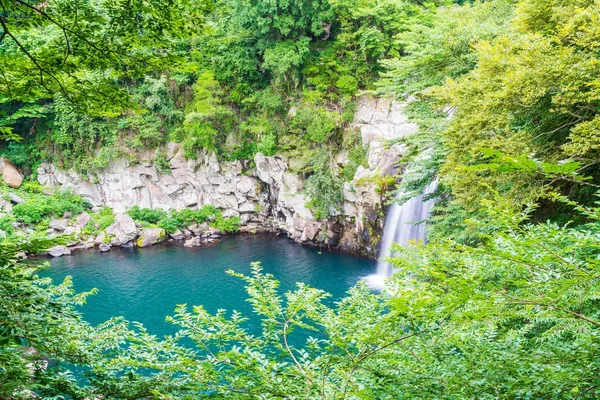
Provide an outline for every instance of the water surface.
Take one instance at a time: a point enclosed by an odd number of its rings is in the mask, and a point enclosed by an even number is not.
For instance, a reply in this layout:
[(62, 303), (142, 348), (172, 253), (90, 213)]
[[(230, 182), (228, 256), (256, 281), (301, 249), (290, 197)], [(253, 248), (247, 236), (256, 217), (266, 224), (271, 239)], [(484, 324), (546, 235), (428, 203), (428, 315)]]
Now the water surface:
[[(76, 291), (86, 291), (96, 287), (100, 293), (88, 298), (88, 303), (80, 309), (85, 319), (93, 324), (101, 323), (114, 316), (122, 316), (131, 321), (140, 321), (152, 334), (163, 335), (175, 332), (177, 328), (165, 322), (166, 315), (172, 315), (177, 304), (202, 305), (212, 314), (222, 307), (230, 312), (235, 309), (250, 317), (250, 309), (243, 281), (224, 273), (228, 270), (249, 274), (251, 261), (261, 261), (265, 272), (273, 274), (281, 282), (281, 291), (292, 290), (296, 282), (302, 282), (331, 293), (333, 299), (338, 299), (359, 280), (375, 271), (377, 262), (341, 253), (322, 251), (297, 244), (286, 238), (269, 235), (238, 235), (223, 238), (220, 242), (192, 249), (173, 244), (159, 245), (142, 249), (113, 249), (106, 253), (95, 251), (81, 251), (72, 255), (51, 260), (52, 266), (42, 274), (51, 277), (57, 282), (71, 274)], [(254, 316), (252, 326), (259, 321)]]

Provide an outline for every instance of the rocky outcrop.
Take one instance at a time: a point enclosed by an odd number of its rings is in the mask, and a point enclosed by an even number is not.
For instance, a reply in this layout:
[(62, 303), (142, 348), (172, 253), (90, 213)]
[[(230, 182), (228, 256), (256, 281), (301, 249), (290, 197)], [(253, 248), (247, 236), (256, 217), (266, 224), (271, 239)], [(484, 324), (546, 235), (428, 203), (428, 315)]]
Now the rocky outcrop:
[(143, 230), (139, 237), (136, 241), (136, 245), (139, 247), (145, 247), (153, 245), (164, 241), (168, 239), (165, 230), (161, 228), (149, 228)]
[(111, 242), (112, 244), (117, 245), (124, 245), (136, 239), (138, 235), (138, 229), (134, 221), (129, 215), (125, 214), (117, 214), (115, 217), (114, 223), (105, 229), (106, 234), (113, 236)]
[[(134, 165), (124, 159), (115, 160), (105, 169), (89, 175), (80, 174), (72, 170), (63, 170), (45, 162), (36, 170), (40, 184), (52, 187), (62, 186), (70, 188), (96, 206), (106, 205), (121, 213), (134, 206), (158, 209), (198, 208), (208, 203), (220, 209), (225, 217), (240, 217), (243, 232), (285, 231), (292, 239), (303, 243), (340, 248), (347, 251), (375, 254), (378, 235), (382, 228), (381, 198), (376, 189), (376, 177), (395, 173), (398, 162), (405, 150), (403, 146), (390, 142), (416, 131), (416, 125), (409, 122), (402, 111), (405, 105), (388, 99), (373, 99), (365, 97), (361, 100), (354, 120), (349, 129), (358, 130), (367, 151), (368, 167), (359, 167), (353, 180), (344, 184), (343, 194), (344, 198), (343, 207), (335, 217), (327, 221), (316, 221), (307, 204), (309, 199), (305, 193), (303, 179), (289, 167), (299, 161), (281, 156), (265, 156), (259, 153), (254, 158), (254, 167), (248, 162), (235, 161), (229, 162), (219, 161), (214, 153), (200, 153), (196, 159), (186, 159), (180, 144), (169, 143), (167, 149), (170, 172), (161, 172), (153, 164), (154, 154), (149, 152)], [(136, 239), (140, 231), (128, 215), (118, 214), (113, 225), (106, 229), (113, 245), (123, 245)], [(191, 226), (171, 236), (174, 240), (186, 240), (187, 247), (203, 241), (202, 235), (206, 227)], [(336, 158), (336, 168), (342, 169), (349, 161), (346, 153), (342, 152)], [(85, 220), (77, 218), (78, 226), (83, 228)]]
[(62, 232), (66, 229), (68, 224), (68, 220), (66, 219), (59, 219), (55, 220), (51, 220), (49, 223), (49, 227), (51, 228)]
[(61, 245), (58, 245), (48, 249), (47, 254), (53, 257), (60, 257), (64, 255), (70, 255), (71, 253), (70, 249), (65, 246)]
[(84, 212), (81, 212), (76, 218), (77, 224), (81, 230), (87, 226), (91, 219), (91, 217), (88, 213)]
[(2, 178), (5, 183), (12, 188), (19, 188), (23, 181), (23, 177), (12, 163), (10, 163), (5, 157), (0, 157), (0, 169), (2, 173)]

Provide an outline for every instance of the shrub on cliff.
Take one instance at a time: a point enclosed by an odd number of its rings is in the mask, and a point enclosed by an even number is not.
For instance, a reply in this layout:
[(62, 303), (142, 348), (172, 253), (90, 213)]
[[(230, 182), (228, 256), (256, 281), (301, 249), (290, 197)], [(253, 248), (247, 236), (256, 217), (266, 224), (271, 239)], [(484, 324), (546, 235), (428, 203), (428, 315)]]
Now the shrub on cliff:
[(31, 191), (21, 191), (20, 194), (25, 198), (25, 202), (21, 204), (17, 204), (13, 207), (12, 212), (17, 221), (29, 224), (36, 224), (47, 218), (60, 218), (67, 212), (74, 214), (80, 213), (90, 205), (78, 195), (74, 194), (68, 190), (59, 190), (49, 195), (42, 193)]
[(141, 208), (136, 205), (127, 211), (128, 215), (137, 222), (149, 224), (153, 225), (158, 223), (159, 221), (167, 216), (167, 214), (164, 210), (158, 209)]

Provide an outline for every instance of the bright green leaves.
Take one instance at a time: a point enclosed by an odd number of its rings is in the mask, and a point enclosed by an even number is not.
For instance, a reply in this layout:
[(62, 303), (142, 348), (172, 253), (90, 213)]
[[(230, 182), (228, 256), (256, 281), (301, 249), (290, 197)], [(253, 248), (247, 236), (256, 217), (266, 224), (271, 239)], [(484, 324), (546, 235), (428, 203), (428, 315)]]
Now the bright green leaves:
[(0, 80), (0, 91), (4, 97), (0, 101), (17, 100), (31, 101), (40, 98), (52, 98), (58, 93), (81, 108), (97, 114), (113, 114), (132, 104), (125, 90), (114, 83), (121, 78), (134, 78), (172, 62), (173, 58), (168, 44), (169, 40), (189, 34), (189, 29), (199, 22), (199, 7), (184, 0), (175, 2), (161, 2), (146, 0), (124, 2), (117, 0), (90, 3), (82, 1), (61, 0), (37, 3), (19, 0), (1, 2), (3, 9), (2, 23), (3, 39), (0, 45), (0, 66), (4, 79)]
[[(17, 261), (17, 255), (22, 252), (40, 252), (55, 244), (47, 240), (41, 240), (28, 242), (4, 240), (0, 245), (0, 296), (7, 301), (1, 301), (0, 309), (0, 396), (6, 398), (26, 398), (33, 390), (38, 396), (47, 398), (65, 396), (76, 398), (90, 395), (89, 388), (80, 388), (74, 374), (64, 365), (84, 363), (92, 357), (89, 344), (94, 340), (90, 327), (82, 321), (80, 316), (75, 310), (75, 306), (83, 304), (87, 296), (95, 292), (75, 294), (72, 288), (72, 283), (70, 278), (57, 285), (53, 285), (46, 279), (40, 279), (36, 274), (42, 266), (36, 263)], [(48, 368), (48, 359), (52, 359), (54, 364)]]
[(468, 3), (460, 7), (444, 7), (439, 9), (435, 18), (417, 21), (395, 37), (397, 42), (396, 46), (403, 50), (404, 56), (382, 61), (387, 70), (382, 74), (383, 78), (378, 84), (383, 92), (417, 93), (429, 87), (442, 84), (446, 78), (455, 78), (469, 72), (478, 62), (472, 46), (481, 41), (491, 39), (506, 31), (514, 6), (511, 0), (496, 1)]
[(491, 170), (503, 173), (515, 172), (520, 171), (524, 172), (537, 173), (547, 176), (549, 178), (559, 175), (563, 175), (568, 176), (572, 179), (582, 179), (577, 175), (582, 165), (578, 162), (564, 162), (557, 164), (542, 162), (526, 156), (509, 156), (504, 154), (499, 151), (491, 149), (481, 149), (481, 153), (487, 158), (490, 158), (486, 162), (473, 165), (466, 167), (467, 170)]
[(278, 43), (273, 47), (265, 50), (264, 57), (263, 67), (273, 72), (276, 80), (292, 79), (294, 75), (289, 76), (291, 71), (298, 71), (298, 69), (303, 63), (309, 51), (309, 44), (310, 40), (307, 36), (294, 40), (289, 40)]
[[(57, 191), (50, 195), (42, 194), (40, 187), (37, 191), (32, 190), (28, 191), (21, 190), (17, 193), (26, 201), (21, 204), (17, 204), (13, 207), (12, 212), (17, 221), (29, 224), (38, 224), (43, 221), (52, 218), (62, 218), (67, 211), (73, 214), (78, 214), (88, 208), (89, 204), (78, 195), (73, 194), (71, 191)], [(3, 196), (8, 196), (7, 191), (3, 189)]]
[(325, 32), (326, 25), (332, 23), (333, 15), (329, 2), (320, 0), (307, 2), (296, 0), (264, 1), (246, 0), (228, 0), (227, 4), (232, 10), (234, 21), (244, 28), (263, 36), (273, 36), (281, 38), (296, 38), (305, 34), (318, 37)]
[(174, 134), (177, 139), (182, 140), (184, 149), (186, 156), (193, 158), (196, 152), (203, 149), (216, 150), (225, 142), (225, 130), (232, 124), (232, 113), (227, 107), (223, 105), (221, 100), (222, 92), (219, 84), (214, 78), (212, 71), (205, 71), (198, 78), (194, 87), (194, 101), (189, 107), (186, 113), (183, 126), (179, 131)]
[[(443, 156), (444, 160), (438, 163), (443, 188), (451, 195), (450, 200), (444, 200), (446, 209), (435, 219), (438, 224), (446, 218), (466, 219), (480, 212), (480, 200), (495, 198), (498, 193), (512, 200), (515, 209), (548, 196), (549, 192), (557, 190), (582, 200), (591, 201), (592, 184), (598, 180), (598, 174), (592, 166), (597, 162), (598, 152), (596, 120), (600, 112), (598, 40), (597, 19), (598, 1), (526, 0), (516, 2), (499, 0), (438, 9), (435, 19), (413, 27), (398, 37), (407, 55), (384, 62), (388, 70), (380, 84), (383, 91), (433, 97), (431, 106), (450, 111), (449, 120), (427, 126), (433, 147), (432, 153)], [(493, 160), (488, 162), (480, 149), (490, 149)], [(555, 211), (550, 205), (548, 210), (540, 209), (540, 213), (546, 215)], [(590, 174), (590, 178), (585, 180), (577, 177), (577, 173)]]
[(578, 157), (592, 157), (596, 160), (600, 155), (600, 116), (596, 116), (593, 120), (582, 122), (576, 126), (571, 130), (568, 142), (563, 145), (562, 148), (566, 153)]
[(196, 210), (188, 209), (167, 211), (156, 209), (141, 208), (137, 206), (132, 207), (127, 213), (137, 222), (145, 226), (157, 226), (164, 229), (168, 233), (172, 233), (189, 225), (206, 223), (225, 233), (234, 233), (238, 232), (240, 225), (240, 217), (224, 218), (220, 210), (209, 204), (207, 204)]
[(308, 106), (299, 110), (292, 121), (292, 126), (299, 128), (303, 132), (307, 139), (313, 142), (322, 144), (332, 140), (334, 136), (339, 130), (339, 116), (336, 112), (331, 112), (319, 107), (312, 107)]

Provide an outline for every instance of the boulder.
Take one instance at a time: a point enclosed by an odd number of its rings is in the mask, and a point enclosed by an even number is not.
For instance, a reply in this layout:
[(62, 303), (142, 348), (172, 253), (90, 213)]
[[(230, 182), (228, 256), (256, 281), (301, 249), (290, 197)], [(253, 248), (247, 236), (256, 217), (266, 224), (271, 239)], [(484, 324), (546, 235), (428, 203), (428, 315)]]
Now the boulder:
[(318, 224), (312, 222), (307, 224), (303, 231), (301, 239), (303, 241), (314, 241), (317, 237), (318, 233), (320, 232), (320, 228)]
[(201, 245), (201, 238), (197, 237), (193, 237), (195, 238), (191, 238), (185, 241), (184, 246), (189, 248), (199, 246)]
[(205, 231), (209, 229), (209, 225), (207, 223), (204, 223), (200, 224), (194, 224), (187, 226), (187, 230), (191, 231), (195, 236), (199, 236), (203, 234)]
[(53, 257), (59, 257), (64, 255), (68, 255), (71, 253), (69, 249), (65, 246), (61, 245), (58, 245), (48, 249), (47, 254), (48, 254)]
[(345, 231), (340, 241), (339, 245), (341, 250), (351, 252), (353, 252), (360, 248), (354, 233), (350, 231)]
[(260, 152), (256, 154), (254, 159), (256, 167), (256, 173), (260, 180), (272, 186), (280, 187), (283, 179), (283, 175), (286, 170), (286, 163), (281, 157), (271, 156), (265, 156)]
[(101, 232), (95, 239), (94, 241), (94, 245), (98, 246), (102, 244), (104, 244), (106, 238), (106, 234), (105, 232)]
[(82, 230), (88, 224), (91, 219), (91, 216), (86, 212), (81, 212), (76, 218), (78, 227), (79, 226)]
[(331, 229), (330, 229), (326, 231), (326, 243), (331, 246), (336, 246), (340, 243), (341, 237), (341, 235), (337, 232)]
[(349, 182), (344, 182), (343, 192), (344, 200), (348, 202), (353, 203), (357, 201), (357, 196), (352, 186)]
[(13, 205), (9, 202), (2, 200), (2, 207), (1, 207), (4, 212), (10, 214), (12, 211)]
[(111, 248), (111, 246), (109, 244), (101, 243), (99, 246), (100, 251), (102, 252), (106, 252), (110, 250)]
[(20, 204), (25, 203), (25, 202), (26, 201), (16, 194), (11, 192), (8, 194), (10, 201), (16, 204)]
[(242, 179), (237, 183), (237, 189), (240, 193), (247, 194), (254, 188), (254, 183), (252, 179), (248, 177), (246, 177)]
[(63, 233), (66, 235), (79, 235), (81, 232), (81, 228), (78, 226), (67, 226)]
[(65, 231), (65, 228), (66, 230), (68, 224), (68, 220), (66, 219), (58, 219), (54, 220), (51, 220), (49, 224), (50, 228), (54, 229), (58, 231)]
[(185, 234), (178, 229), (174, 232), (169, 234), (169, 237), (174, 240), (179, 241), (179, 240), (183, 240), (186, 238)]
[(358, 210), (354, 203), (352, 203), (345, 201), (343, 204), (343, 209), (342, 211), (343, 215), (348, 216), (356, 216), (358, 211)]
[(214, 227), (209, 227), (208, 231), (206, 232), (210, 235), (208, 236), (217, 235), (221, 236), (224, 234), (218, 228)]
[(143, 230), (140, 236), (137, 240), (136, 243), (138, 247), (145, 247), (153, 245), (161, 242), (167, 240), (167, 236), (165, 230), (161, 228), (149, 228)]
[(255, 212), (256, 210), (256, 208), (254, 204), (247, 202), (245, 202), (239, 205), (239, 212), (242, 213)]
[(19, 188), (23, 181), (23, 177), (18, 171), (14, 165), (4, 157), (0, 157), (0, 168), (2, 171), (2, 178), (7, 185), (12, 188)]
[(116, 214), (115, 218), (114, 223), (107, 228), (106, 229), (106, 234), (110, 235), (114, 235), (114, 241), (116, 245), (123, 245), (137, 238), (138, 230), (134, 221), (128, 214)]
[(222, 212), (222, 215), (224, 218), (239, 217), (241, 213), (235, 210), (227, 209)]
[(81, 232), (80, 228), (76, 226), (69, 226), (64, 230), (63, 234), (66, 235), (70, 235), (74, 237), (74, 241), (67, 243), (67, 246), (73, 246), (79, 243), (79, 236)]

